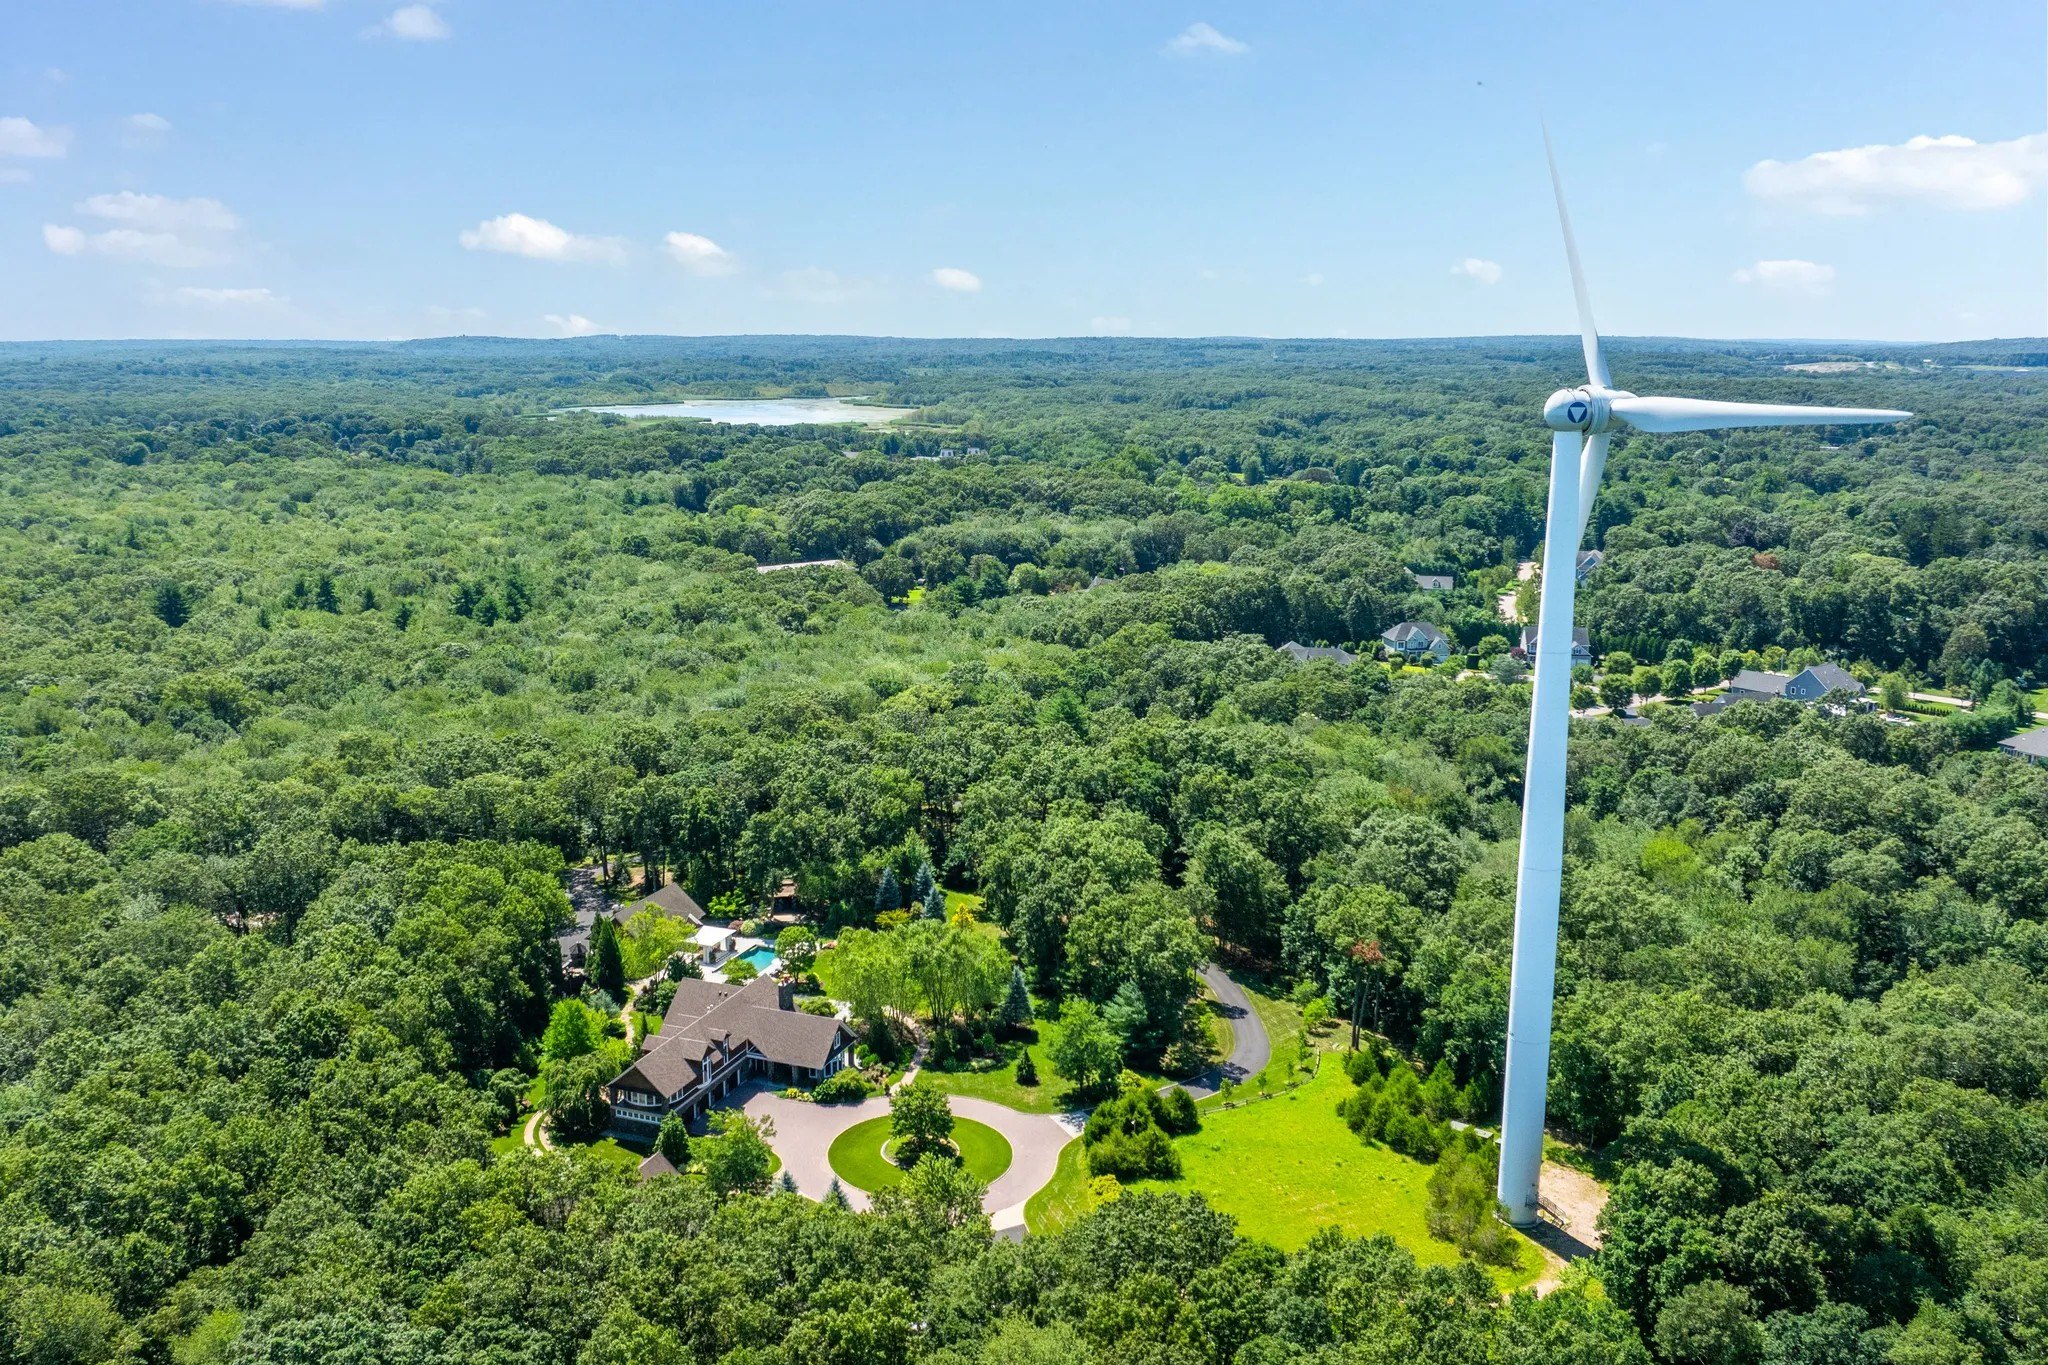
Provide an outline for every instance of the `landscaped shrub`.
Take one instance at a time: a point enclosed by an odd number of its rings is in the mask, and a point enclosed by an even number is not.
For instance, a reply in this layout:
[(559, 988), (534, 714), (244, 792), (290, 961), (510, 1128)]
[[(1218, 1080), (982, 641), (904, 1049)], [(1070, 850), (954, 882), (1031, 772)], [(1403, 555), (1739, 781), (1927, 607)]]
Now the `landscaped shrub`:
[(1338, 1104), (1338, 1113), (1363, 1140), (1381, 1142), (1396, 1151), (1420, 1160), (1434, 1160), (1451, 1138), (1449, 1123), (1432, 1120), (1426, 1109), (1425, 1088), (1408, 1065), (1395, 1059), (1383, 1079), (1372, 1072), (1372, 1062), (1356, 1060), (1368, 1054), (1347, 1054), (1346, 1071), (1360, 1079), (1358, 1090)]
[(849, 1069), (839, 1071), (818, 1084), (811, 1092), (812, 1099), (818, 1103), (831, 1104), (860, 1101), (874, 1093), (874, 1089), (858, 1071)]
[(820, 1017), (837, 1017), (837, 1006), (831, 1001), (822, 997), (806, 997), (795, 1002), (797, 1009), (801, 1012)]
[(1132, 1076), (1116, 1097), (1094, 1109), (1081, 1137), (1091, 1174), (1116, 1176), (1119, 1180), (1170, 1179), (1178, 1176), (1182, 1165), (1169, 1137), (1193, 1131), (1200, 1125), (1191, 1096), (1177, 1088), (1163, 1092), (1151, 1089), (1143, 1080)]
[(1024, 1086), (1035, 1086), (1040, 1082), (1036, 1066), (1028, 1047), (1020, 1052), (1014, 1076), (1018, 1084)]
[(1455, 1245), (1484, 1264), (1510, 1266), (1519, 1258), (1519, 1248), (1511, 1231), (1499, 1220), (1494, 1189), (1497, 1174), (1498, 1146), (1471, 1134), (1459, 1134), (1444, 1150), (1429, 1180), (1426, 1224), (1432, 1236)]

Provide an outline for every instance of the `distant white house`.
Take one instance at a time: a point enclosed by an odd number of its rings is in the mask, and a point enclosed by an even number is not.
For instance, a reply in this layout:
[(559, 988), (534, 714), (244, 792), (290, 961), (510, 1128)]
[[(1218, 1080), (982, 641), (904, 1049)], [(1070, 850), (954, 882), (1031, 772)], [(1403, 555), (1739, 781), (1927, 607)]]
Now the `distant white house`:
[(1427, 574), (1409, 570), (1410, 574), (1417, 587), (1424, 591), (1449, 591), (1455, 588), (1455, 576), (1448, 574)]
[(1450, 654), (1450, 641), (1439, 629), (1425, 622), (1415, 621), (1403, 621), (1381, 633), (1381, 638), (1389, 652), (1412, 661), (1427, 657), (1441, 664)]
[(843, 567), (846, 561), (836, 558), (766, 564), (755, 565), (756, 572), (764, 574), (786, 570), (795, 570), (815, 568), (830, 568)]
[(1588, 549), (1578, 552), (1575, 564), (1575, 575), (1576, 581), (1582, 582), (1593, 572), (1604, 564), (1604, 553), (1596, 549)]

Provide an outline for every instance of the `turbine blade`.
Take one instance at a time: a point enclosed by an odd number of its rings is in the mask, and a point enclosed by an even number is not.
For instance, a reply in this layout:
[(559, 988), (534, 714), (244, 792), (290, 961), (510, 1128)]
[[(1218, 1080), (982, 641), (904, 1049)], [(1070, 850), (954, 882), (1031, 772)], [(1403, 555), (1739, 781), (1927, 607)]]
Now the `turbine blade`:
[(1545, 150), (1556, 201), (1581, 328), (1582, 342), (1589, 382), (1602, 387), (1612, 387), (1598, 335), (1567, 209), (1559, 173), (1546, 123), (1543, 127)]
[(1676, 397), (1630, 396), (1612, 399), (1611, 412), (1639, 430), (1658, 434), (1745, 427), (1885, 424), (1904, 420), (1913, 415), (1907, 411), (1702, 400)]
[(1589, 434), (1581, 455), (1578, 502), (1578, 532), (1574, 547), (1582, 550), (1585, 545), (1585, 534), (1602, 477), (1610, 438), (1605, 432)]

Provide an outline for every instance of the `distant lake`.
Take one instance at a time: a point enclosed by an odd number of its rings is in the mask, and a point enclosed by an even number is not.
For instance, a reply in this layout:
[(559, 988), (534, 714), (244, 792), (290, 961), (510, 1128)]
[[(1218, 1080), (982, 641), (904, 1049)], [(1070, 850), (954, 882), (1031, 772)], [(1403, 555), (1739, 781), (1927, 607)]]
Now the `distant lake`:
[(859, 404), (836, 398), (792, 398), (767, 400), (747, 399), (695, 399), (668, 403), (622, 404), (569, 408), (562, 411), (618, 414), (630, 418), (657, 418), (699, 420), (722, 424), (779, 425), (847, 423), (878, 425), (911, 415), (917, 409)]

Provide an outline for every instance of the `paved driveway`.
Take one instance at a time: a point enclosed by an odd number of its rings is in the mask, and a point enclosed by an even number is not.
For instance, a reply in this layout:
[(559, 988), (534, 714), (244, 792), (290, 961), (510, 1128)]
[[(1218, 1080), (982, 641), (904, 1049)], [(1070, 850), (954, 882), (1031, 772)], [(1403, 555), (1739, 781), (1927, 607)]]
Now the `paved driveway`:
[(1202, 979), (1216, 997), (1232, 1027), (1233, 1045), (1230, 1055), (1217, 1066), (1184, 1086), (1197, 1100), (1215, 1094), (1223, 1078), (1241, 1083), (1263, 1071), (1270, 1058), (1270, 1041), (1260, 1018), (1243, 989), (1213, 962), (1199, 969)]
[[(1023, 1204), (1052, 1178), (1061, 1148), (1074, 1137), (1072, 1131), (1052, 1115), (1028, 1114), (978, 1098), (950, 1096), (953, 1114), (985, 1124), (1004, 1135), (1012, 1150), (1012, 1165), (991, 1183), (983, 1204), (997, 1232), (1023, 1228)], [(750, 1116), (770, 1118), (775, 1126), (774, 1147), (801, 1194), (822, 1200), (834, 1178), (828, 1156), (830, 1145), (838, 1135), (861, 1121), (890, 1113), (887, 1099), (875, 1096), (854, 1105), (824, 1105), (784, 1098), (774, 1089), (757, 1085), (743, 1100), (740, 1107)], [(867, 1194), (842, 1182), (842, 1188), (854, 1208), (868, 1208)]]

